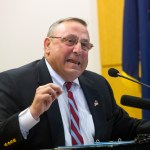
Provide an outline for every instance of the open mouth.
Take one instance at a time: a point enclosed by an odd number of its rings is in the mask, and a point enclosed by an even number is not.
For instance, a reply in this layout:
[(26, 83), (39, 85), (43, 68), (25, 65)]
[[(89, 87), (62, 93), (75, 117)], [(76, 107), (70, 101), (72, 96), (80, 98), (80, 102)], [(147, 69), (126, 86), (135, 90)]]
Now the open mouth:
[(81, 64), (79, 63), (81, 62), (77, 61), (71, 59), (68, 59), (67, 62), (73, 63), (79, 65)]

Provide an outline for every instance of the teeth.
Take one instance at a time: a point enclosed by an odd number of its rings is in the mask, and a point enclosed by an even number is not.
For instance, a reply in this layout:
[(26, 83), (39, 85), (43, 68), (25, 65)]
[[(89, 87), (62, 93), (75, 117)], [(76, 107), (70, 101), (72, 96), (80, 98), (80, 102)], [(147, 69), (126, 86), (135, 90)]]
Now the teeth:
[(67, 61), (75, 64), (80, 65), (80, 62), (75, 61), (71, 60), (67, 60)]

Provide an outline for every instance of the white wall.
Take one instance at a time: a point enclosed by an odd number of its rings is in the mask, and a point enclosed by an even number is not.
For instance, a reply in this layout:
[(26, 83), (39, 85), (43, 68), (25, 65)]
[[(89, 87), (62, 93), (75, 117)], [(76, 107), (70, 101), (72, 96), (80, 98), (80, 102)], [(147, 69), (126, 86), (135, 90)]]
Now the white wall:
[(47, 33), (48, 29), (51, 24), (58, 19), (68, 17), (79, 17), (87, 21), (88, 23), (89, 32), (91, 37), (91, 41), (94, 45), (94, 47), (89, 53), (89, 64), (87, 69), (100, 73), (100, 59), (98, 38), (97, 7), (96, 0), (0, 0), (0, 72), (6, 70), (20, 66), (30, 62), (34, 60), (42, 58), (43, 54), (43, 41)]

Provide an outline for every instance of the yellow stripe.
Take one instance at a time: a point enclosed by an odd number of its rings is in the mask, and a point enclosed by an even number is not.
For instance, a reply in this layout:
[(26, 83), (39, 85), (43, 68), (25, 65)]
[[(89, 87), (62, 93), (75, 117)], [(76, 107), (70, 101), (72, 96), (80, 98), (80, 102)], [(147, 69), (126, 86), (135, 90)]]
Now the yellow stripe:
[[(121, 96), (125, 94), (130, 95), (137, 96), (141, 96), (141, 91), (140, 86), (135, 83), (130, 82), (132, 81), (126, 81), (128, 80), (117, 77), (119, 78), (113, 78), (109, 77), (107, 72), (110, 67), (113, 67), (117, 69), (122, 73), (122, 37), (123, 21), (124, 1), (125, 0), (97, 0), (98, 14), (98, 24), (99, 28), (100, 44), (100, 50), (102, 69), (102, 75), (106, 77), (106, 78), (110, 83), (113, 89), (117, 103), (120, 105), (120, 100)], [(141, 111), (142, 110), (129, 107), (126, 107), (120, 106), (123, 107), (132, 117), (141, 118)]]

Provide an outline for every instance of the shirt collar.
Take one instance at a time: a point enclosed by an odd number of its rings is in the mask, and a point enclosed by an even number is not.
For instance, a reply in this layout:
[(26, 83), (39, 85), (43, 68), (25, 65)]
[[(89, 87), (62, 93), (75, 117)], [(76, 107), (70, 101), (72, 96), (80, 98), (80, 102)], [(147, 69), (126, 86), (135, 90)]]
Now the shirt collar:
[[(46, 59), (45, 58), (46, 65), (50, 74), (52, 78), (53, 82), (61, 86), (62, 88), (63, 86), (66, 81), (57, 73), (56, 73), (49, 63), (48, 63)], [(77, 78), (72, 82), (76, 84), (74, 85), (76, 85), (80, 86), (78, 78)]]

